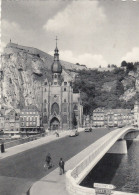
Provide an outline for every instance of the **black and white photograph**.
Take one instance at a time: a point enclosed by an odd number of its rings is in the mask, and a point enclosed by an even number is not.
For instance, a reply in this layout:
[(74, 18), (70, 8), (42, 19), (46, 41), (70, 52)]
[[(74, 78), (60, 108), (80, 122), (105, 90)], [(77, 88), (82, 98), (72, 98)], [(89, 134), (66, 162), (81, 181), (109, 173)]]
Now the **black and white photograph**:
[(1, 0), (0, 5), (0, 88), (0, 195), (139, 195), (139, 0)]

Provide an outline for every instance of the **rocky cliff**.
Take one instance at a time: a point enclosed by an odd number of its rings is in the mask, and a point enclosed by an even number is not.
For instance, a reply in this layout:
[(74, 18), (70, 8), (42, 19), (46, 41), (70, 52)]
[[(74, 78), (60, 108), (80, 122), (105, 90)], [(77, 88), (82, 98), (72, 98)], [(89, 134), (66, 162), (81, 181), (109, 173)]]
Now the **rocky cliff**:
[[(21, 108), (28, 105), (32, 104), (37, 106), (41, 111), (42, 89), (43, 81), (47, 78), (50, 83), (51, 81), (51, 65), (53, 61), (53, 56), (34, 48), (18, 45), (13, 43), (9, 43), (6, 47), (2, 55), (1, 60), (2, 64), (0, 84), (1, 91), (2, 95), (0, 99), (0, 104), (8, 107), (17, 108)], [(74, 79), (75, 73), (71, 71), (72, 69), (77, 70), (87, 68), (84, 66), (76, 65), (65, 61), (61, 61), (63, 68), (62, 75), (68, 77), (70, 81)]]

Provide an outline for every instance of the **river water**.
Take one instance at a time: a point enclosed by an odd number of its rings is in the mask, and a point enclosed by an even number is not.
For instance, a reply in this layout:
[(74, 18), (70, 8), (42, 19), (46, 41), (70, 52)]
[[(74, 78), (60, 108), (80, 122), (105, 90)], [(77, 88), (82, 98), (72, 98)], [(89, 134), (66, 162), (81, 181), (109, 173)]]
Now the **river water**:
[(83, 186), (92, 188), (94, 183), (101, 183), (112, 184), (116, 186), (116, 191), (130, 192), (135, 193), (139, 193), (139, 140), (129, 141), (127, 142), (128, 150), (128, 154), (106, 154), (101, 160), (93, 169), (82, 182), (80, 185)]

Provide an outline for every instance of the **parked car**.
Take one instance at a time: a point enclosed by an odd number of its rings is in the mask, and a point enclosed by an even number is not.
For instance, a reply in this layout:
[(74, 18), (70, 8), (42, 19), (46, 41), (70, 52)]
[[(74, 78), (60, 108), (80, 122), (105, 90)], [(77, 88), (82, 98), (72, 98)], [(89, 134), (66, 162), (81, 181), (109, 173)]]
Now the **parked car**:
[(92, 128), (91, 127), (89, 128), (85, 128), (85, 130), (83, 131), (88, 132), (92, 132)]
[(72, 130), (69, 136), (70, 137), (74, 137), (79, 135), (79, 134), (78, 130)]

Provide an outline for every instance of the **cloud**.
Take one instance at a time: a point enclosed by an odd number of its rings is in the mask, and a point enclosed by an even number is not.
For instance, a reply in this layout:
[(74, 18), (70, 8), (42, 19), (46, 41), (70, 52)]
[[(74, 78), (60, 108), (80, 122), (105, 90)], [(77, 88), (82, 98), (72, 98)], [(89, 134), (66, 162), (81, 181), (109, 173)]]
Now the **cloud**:
[(17, 43), (22, 45), (27, 44), (27, 46), (30, 45), (34, 42), (34, 37), (36, 37), (35, 34), (32, 29), (30, 30), (25, 29), (23, 28), (17, 23), (13, 21), (11, 22), (5, 19), (2, 19), (1, 26), (1, 30), (2, 34), (1, 39), (3, 43), (3, 46), (5, 46), (8, 42), (9, 44), (10, 38), (12, 42)]
[(65, 33), (69, 35), (73, 35), (73, 31), (75, 36), (80, 36), (84, 37), (88, 35), (92, 35), (93, 32), (97, 32), (100, 27), (101, 29), (101, 24), (106, 21), (106, 17), (102, 8), (100, 7), (98, 2), (96, 1), (91, 2), (88, 1), (87, 3), (82, 1), (72, 1), (65, 9), (60, 12), (58, 12), (55, 16), (47, 21), (47, 23), (42, 27), (47, 31), (48, 31), (60, 33)]
[(121, 61), (126, 60), (124, 61), (130, 62), (134, 62), (139, 61), (139, 47), (135, 47), (133, 48), (132, 49), (130, 52), (128, 52), (124, 57), (123, 56)]
[[(81, 55), (77, 55), (75, 56), (71, 50), (66, 50), (64, 51), (60, 50), (60, 59), (68, 62), (75, 63), (73, 64), (77, 63), (86, 65), (89, 68), (96, 68), (100, 66), (101, 64), (101, 67), (106, 67), (108, 63), (105, 60), (102, 55), (98, 54), (92, 55), (94, 54), (89, 53), (85, 53)], [(53, 52), (51, 52), (53, 51), (49, 52), (49, 54), (53, 55)]]
[(7, 20), (3, 19), (2, 22), (2, 39), (9, 37), (12, 37), (10, 36), (15, 37), (16, 37), (16, 35), (20, 34), (18, 33), (23, 33), (21, 27), (20, 29), (20, 25), (14, 22), (10, 22)]

